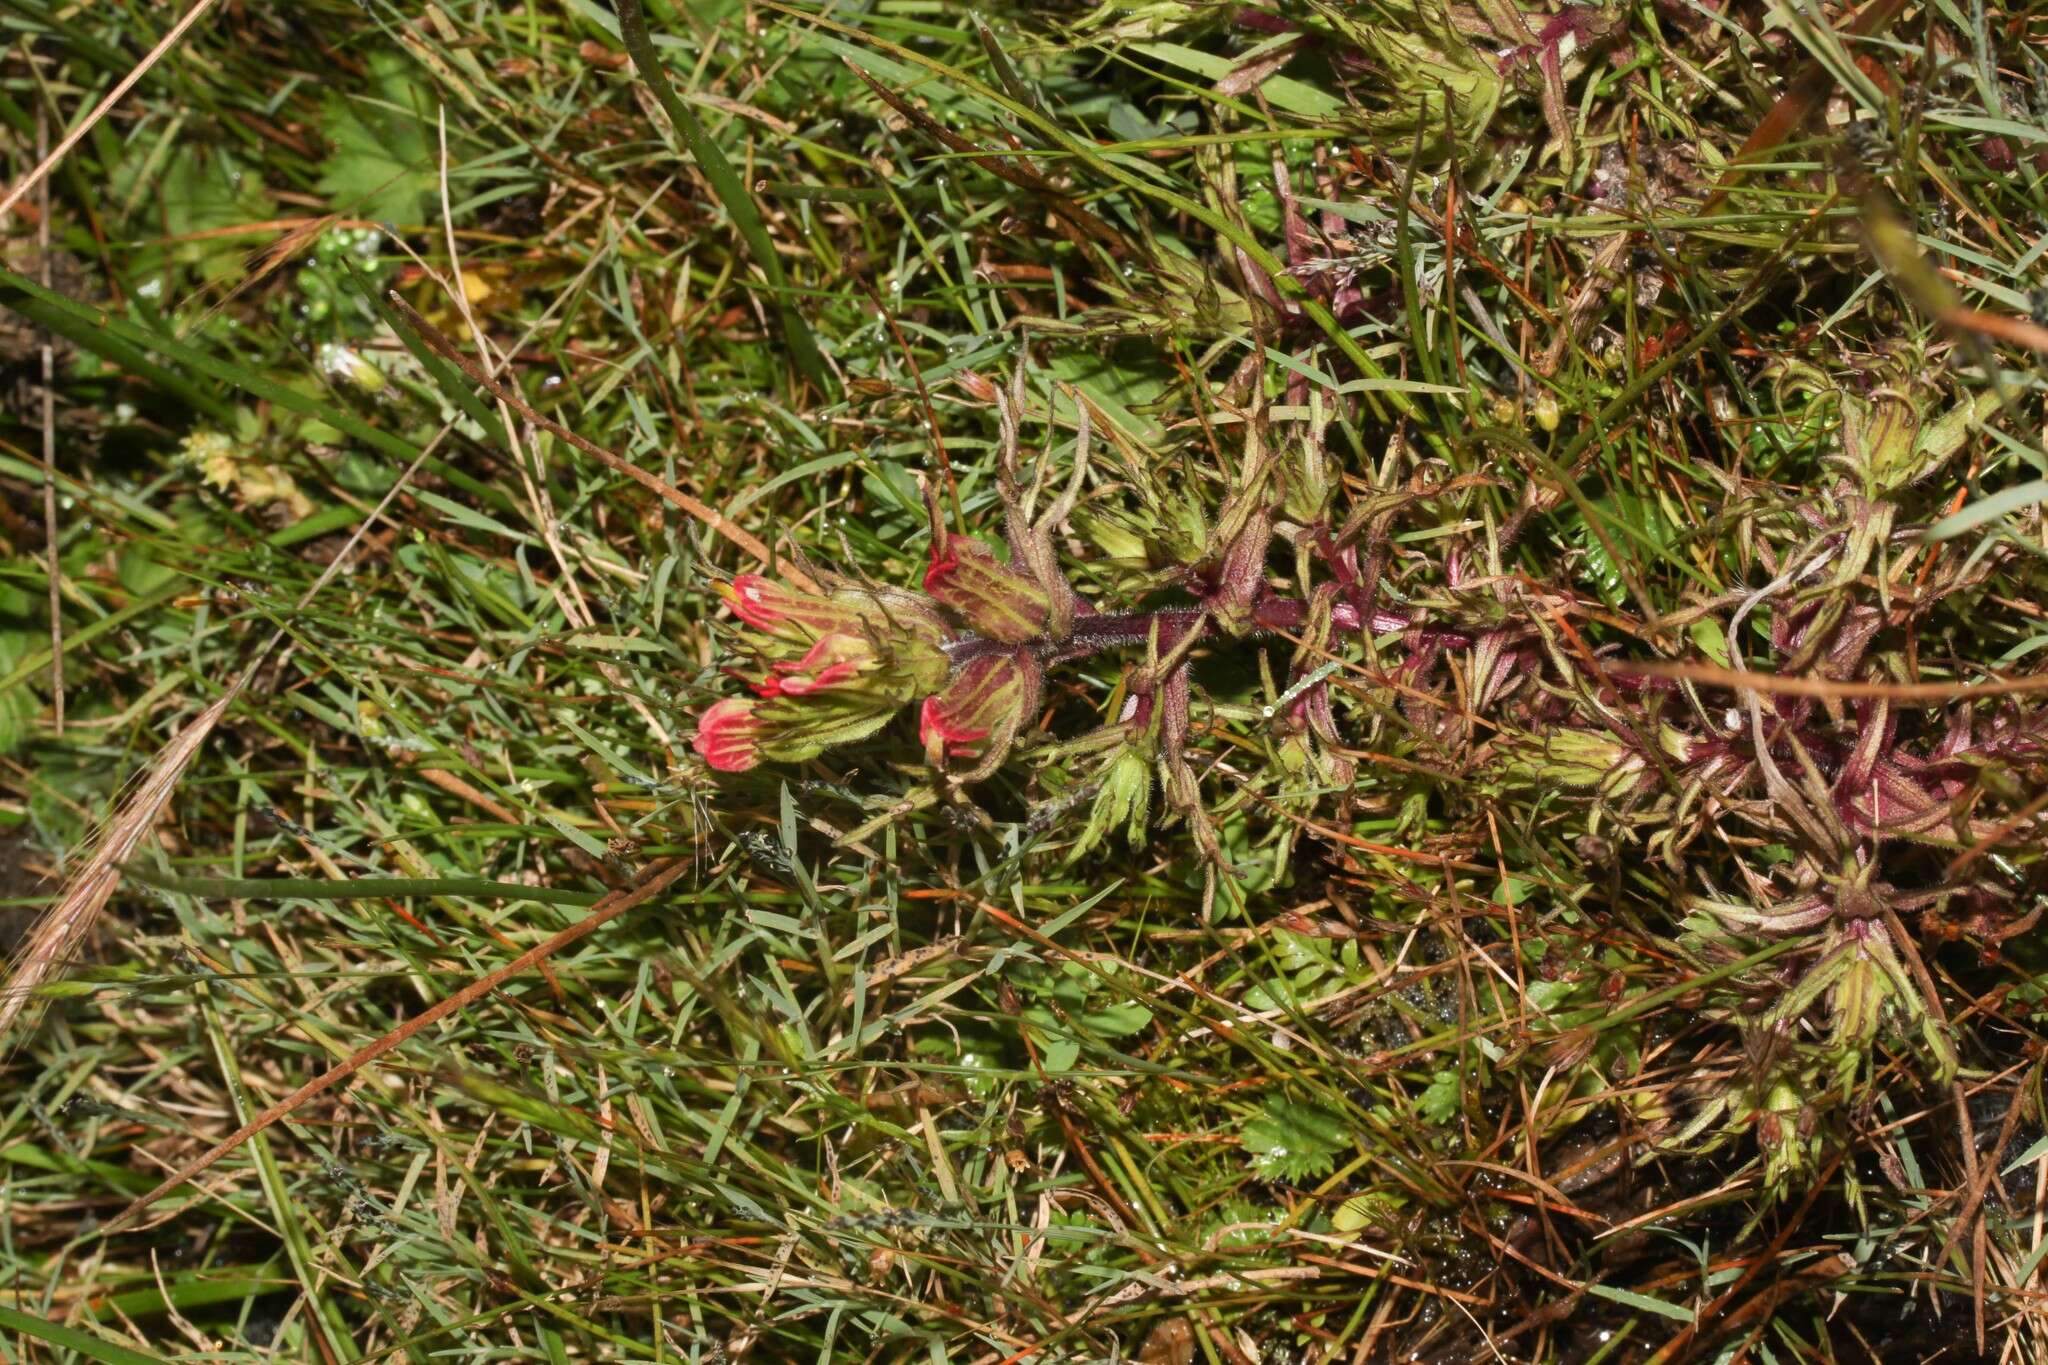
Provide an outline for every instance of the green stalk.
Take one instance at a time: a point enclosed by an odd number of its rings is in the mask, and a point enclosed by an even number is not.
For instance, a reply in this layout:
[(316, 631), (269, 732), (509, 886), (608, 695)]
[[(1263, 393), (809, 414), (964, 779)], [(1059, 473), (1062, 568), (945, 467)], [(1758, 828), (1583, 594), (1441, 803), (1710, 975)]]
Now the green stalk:
[[(323, 1354), (350, 1363), (360, 1358), (346, 1320), (323, 1287), (324, 1273), (314, 1261), (313, 1244), (301, 1219), (302, 1204), (295, 1199), (266, 1133), (256, 1133), (249, 1144), (252, 1163), (307, 1308), (308, 1333), (316, 1337)], [(246, 1122), (252, 1110), (237, 1056), (224, 1027), (207, 982), (195, 984), (206, 1035), (214, 1051), (238, 1122)]]

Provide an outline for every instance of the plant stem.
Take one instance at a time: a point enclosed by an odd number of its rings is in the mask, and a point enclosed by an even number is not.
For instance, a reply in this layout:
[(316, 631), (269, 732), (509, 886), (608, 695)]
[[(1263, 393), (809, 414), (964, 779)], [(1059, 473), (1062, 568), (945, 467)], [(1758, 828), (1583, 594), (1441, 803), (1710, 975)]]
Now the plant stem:
[[(1066, 637), (1033, 641), (1028, 646), (1043, 662), (1083, 659), (1112, 649), (1146, 645), (1156, 628), (1160, 649), (1167, 650), (1201, 622), (1205, 614), (1201, 607), (1177, 607), (1150, 611), (1077, 615)], [(1467, 632), (1418, 626), (1415, 613), (1383, 607), (1363, 617), (1353, 604), (1337, 603), (1330, 614), (1334, 633), (1345, 635), (1362, 634), (1366, 623), (1375, 634), (1398, 630), (1420, 630), (1419, 640), (1455, 647), (1470, 645), (1471, 637)], [(1309, 616), (1309, 603), (1299, 598), (1268, 596), (1253, 607), (1254, 626), (1246, 638), (1262, 638), (1302, 628)], [(1020, 647), (975, 635), (949, 642), (946, 650), (955, 667), (990, 653)]]

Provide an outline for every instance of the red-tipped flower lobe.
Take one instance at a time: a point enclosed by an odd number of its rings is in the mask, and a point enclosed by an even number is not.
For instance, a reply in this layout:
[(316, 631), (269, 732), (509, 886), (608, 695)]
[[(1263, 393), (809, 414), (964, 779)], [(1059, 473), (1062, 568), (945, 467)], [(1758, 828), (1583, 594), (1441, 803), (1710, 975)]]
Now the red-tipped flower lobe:
[(1052, 602), (1046, 590), (1030, 576), (998, 561), (985, 547), (962, 536), (952, 535), (935, 545), (924, 581), (925, 592), (972, 631), (1005, 644), (1020, 644), (1045, 635), (1052, 615)]
[(755, 703), (748, 699), (728, 698), (716, 702), (701, 715), (693, 744), (695, 751), (714, 769), (726, 772), (741, 772), (756, 766), (761, 760), (759, 741), (765, 726), (754, 713)]

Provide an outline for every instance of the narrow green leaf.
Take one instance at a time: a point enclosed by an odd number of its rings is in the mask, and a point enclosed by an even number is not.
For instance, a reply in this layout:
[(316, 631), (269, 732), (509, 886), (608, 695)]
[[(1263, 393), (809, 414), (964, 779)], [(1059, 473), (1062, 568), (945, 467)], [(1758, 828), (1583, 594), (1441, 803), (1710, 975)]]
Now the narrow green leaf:
[[(1330, 119), (1340, 117), (1346, 111), (1343, 103), (1328, 93), (1298, 80), (1280, 76), (1270, 76), (1259, 85), (1259, 92), (1273, 108), (1309, 118)], [(1210, 80), (1219, 80), (1230, 74), (1237, 64), (1233, 58), (1204, 52), (1167, 42), (1139, 42), (1131, 45), (1131, 50), (1151, 56)]]
[(179, 398), (195, 410), (223, 422), (233, 419), (234, 406), (183, 375), (150, 361), (142, 350), (113, 335), (109, 330), (52, 301), (10, 292), (0, 295), (1, 303), (129, 375)]
[(1681, 1322), (1688, 1323), (1695, 1321), (1696, 1315), (1693, 1310), (1638, 1293), (1602, 1284), (1588, 1285), (1588, 1293)]
[(1983, 525), (2048, 499), (2048, 479), (2039, 479), (2016, 485), (1975, 501), (1930, 525), (1924, 534), (1924, 539), (1931, 542), (1940, 542), (1962, 535)]
[(206, 899), (290, 899), (320, 901), (427, 896), (497, 897), (540, 904), (590, 906), (601, 898), (599, 894), (471, 878), (414, 878), (368, 877), (342, 881), (314, 878), (185, 878), (166, 875), (136, 864), (123, 868), (125, 875), (159, 890)]
[(6, 1328), (32, 1339), (76, 1352), (90, 1360), (110, 1365), (164, 1365), (167, 1358), (110, 1342), (77, 1329), (58, 1325), (9, 1308), (0, 1307), (0, 1328)]
[(2044, 1156), (2048, 1156), (2048, 1136), (2044, 1136), (2028, 1147), (2025, 1151), (2002, 1170), (2000, 1174), (2005, 1174), (2038, 1161)]

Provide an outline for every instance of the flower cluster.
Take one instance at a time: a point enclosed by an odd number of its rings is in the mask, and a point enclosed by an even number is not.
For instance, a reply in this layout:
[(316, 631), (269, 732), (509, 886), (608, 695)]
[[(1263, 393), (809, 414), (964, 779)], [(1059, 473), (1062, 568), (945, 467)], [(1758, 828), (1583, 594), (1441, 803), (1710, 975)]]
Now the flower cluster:
[[(1303, 630), (1285, 699), (1269, 712), (1280, 762), (1317, 791), (1346, 787), (1356, 766), (1340, 754), (1324, 664), (1332, 634), (1405, 630), (1415, 625), (1411, 613), (1374, 604), (1353, 557), (1339, 584), (1324, 584), (1311, 601), (1275, 595), (1266, 568), (1278, 524), (1266, 471), (1252, 469), (1212, 527), (1200, 515), (1167, 519), (1187, 532), (1177, 584), (1196, 604), (1129, 612), (1100, 612), (1073, 592), (1059, 566), (1053, 540), (1074, 510), (1087, 466), (1091, 411), (1079, 398), (1074, 464), (1064, 490), (1047, 500), (1017, 478), (1017, 395), (991, 390), (1006, 432), (1000, 477), (1009, 552), (1007, 559), (947, 528), (929, 491), (933, 550), (919, 592), (846, 586), (828, 592), (796, 591), (756, 575), (742, 575), (720, 591), (746, 626), (754, 697), (719, 700), (700, 716), (694, 747), (712, 769), (738, 773), (766, 761), (795, 762), (873, 733), (915, 701), (924, 756), (953, 783), (977, 781), (993, 773), (1039, 708), (1047, 666), (1113, 649), (1142, 649), (1145, 658), (1125, 676), (1125, 708), (1116, 722), (1081, 740), (1056, 744), (1059, 752), (1101, 754), (1097, 768), (1048, 809), (1091, 801), (1090, 815), (1069, 852), (1078, 858), (1120, 825), (1135, 844), (1147, 829), (1155, 786), (1211, 862), (1222, 859), (1222, 843), (1202, 806), (1199, 777), (1188, 756), (1192, 657), (1217, 632), (1239, 639)], [(1326, 529), (1331, 481), (1313, 477), (1285, 482), (1286, 511)], [(1417, 646), (1438, 649), (1457, 636), (1421, 633)]]
[(735, 615), (752, 630), (747, 644), (760, 669), (751, 682), (755, 697), (721, 699), (701, 714), (693, 747), (713, 769), (739, 773), (764, 761), (797, 762), (873, 734), (903, 707), (919, 701), (920, 734), (927, 756), (937, 767), (965, 759), (992, 770), (1037, 705), (1044, 665), (1030, 643), (1045, 637), (1062, 584), (1050, 587), (1000, 562), (980, 545), (952, 537), (935, 550), (923, 593), (851, 587), (828, 593), (800, 592), (758, 575), (741, 575), (719, 589)]

